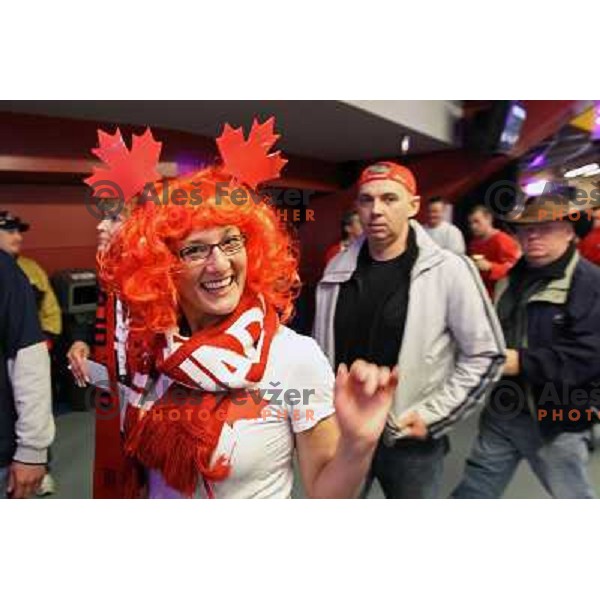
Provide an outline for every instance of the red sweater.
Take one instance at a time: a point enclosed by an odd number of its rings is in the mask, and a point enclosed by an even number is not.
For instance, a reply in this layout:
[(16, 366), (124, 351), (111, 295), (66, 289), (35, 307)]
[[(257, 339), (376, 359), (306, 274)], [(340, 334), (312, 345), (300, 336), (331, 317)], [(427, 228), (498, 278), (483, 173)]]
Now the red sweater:
[(341, 242), (337, 242), (328, 248), (325, 254), (325, 267), (337, 254), (343, 250), (343, 245)]
[(578, 249), (581, 255), (588, 260), (593, 263), (600, 266), (600, 228), (595, 228), (586, 236), (581, 240), (578, 246)]
[(491, 270), (480, 272), (483, 281), (491, 297), (493, 297), (494, 289), (496, 282), (505, 277), (518, 260), (521, 254), (520, 248), (517, 242), (509, 235), (501, 231), (498, 231), (490, 237), (486, 239), (475, 238), (470, 242), (468, 251), (470, 256), (479, 254), (484, 256), (486, 260), (491, 263)]

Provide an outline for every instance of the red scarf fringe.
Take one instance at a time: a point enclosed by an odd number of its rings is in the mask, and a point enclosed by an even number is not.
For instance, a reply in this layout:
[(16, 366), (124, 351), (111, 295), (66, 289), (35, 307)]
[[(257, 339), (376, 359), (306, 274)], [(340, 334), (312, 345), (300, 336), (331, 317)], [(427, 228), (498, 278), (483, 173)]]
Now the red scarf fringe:
[[(218, 398), (214, 393), (204, 393), (199, 404), (197, 392), (188, 402), (184, 394), (190, 389), (175, 382), (164, 397), (157, 401), (149, 411), (128, 405), (124, 425), (125, 440), (124, 449), (129, 461), (125, 475), (124, 493), (126, 497), (133, 498), (143, 495), (144, 469), (139, 469), (140, 465), (146, 468), (159, 470), (167, 484), (188, 497), (193, 497), (201, 475), (206, 480), (218, 481), (226, 478), (230, 472), (230, 465), (226, 457), (221, 456), (211, 461), (232, 402), (226, 397)], [(264, 322), (265, 337), (260, 360), (252, 369), (253, 380), (259, 381), (264, 372), (272, 340), (279, 324), (275, 310), (267, 306)], [(189, 341), (197, 345), (205, 337), (208, 344), (248, 307), (248, 300), (240, 303), (235, 315), (222, 324), (218, 331), (199, 332)], [(167, 375), (172, 375), (169, 370), (162, 368)], [(261, 331), (257, 331), (255, 337), (256, 342)]]
[[(127, 456), (135, 459), (148, 468), (160, 470), (167, 484), (189, 497), (193, 496), (199, 480), (199, 475), (209, 480), (223, 480), (229, 475), (230, 467), (225, 457), (218, 457), (213, 466), (210, 465), (212, 455), (218, 443), (225, 419), (216, 417), (216, 411), (228, 411), (229, 400), (224, 400), (217, 406), (213, 395), (207, 394), (202, 406), (190, 408), (189, 406), (169, 403), (157, 403), (148, 412), (132, 406), (127, 406), (129, 429), (125, 430), (126, 438), (125, 451)], [(132, 475), (136, 482), (129, 481), (128, 489), (132, 490), (134, 495), (138, 493), (139, 479), (135, 472), (130, 472), (129, 480)], [(204, 416), (209, 409), (212, 418), (199, 418), (200, 408)]]

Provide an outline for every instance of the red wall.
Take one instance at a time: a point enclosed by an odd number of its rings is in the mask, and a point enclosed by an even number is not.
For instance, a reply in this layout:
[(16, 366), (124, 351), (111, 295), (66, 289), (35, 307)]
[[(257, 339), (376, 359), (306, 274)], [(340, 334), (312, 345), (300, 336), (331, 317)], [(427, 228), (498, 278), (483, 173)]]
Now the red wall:
[[(97, 128), (112, 132), (116, 129), (116, 124), (0, 112), (0, 156), (30, 156), (52, 158), (96, 160), (89, 150), (97, 145)], [(213, 139), (182, 132), (152, 127), (154, 137), (162, 142), (161, 160), (195, 166), (213, 163), (219, 156)], [(339, 188), (337, 177), (337, 166), (333, 163), (309, 158), (287, 155), (289, 161), (284, 170), (282, 179), (274, 183), (283, 185), (327, 191), (332, 191)], [(132, 133), (141, 134), (146, 128), (138, 126), (119, 125), (125, 141), (129, 142)]]
[[(86, 211), (83, 199), (87, 189), (82, 181), (89, 173), (80, 161), (95, 159), (89, 150), (97, 144), (97, 128), (113, 132), (116, 126), (112, 124), (0, 112), (0, 158), (17, 156), (34, 157), (35, 171), (0, 170), (0, 209), (12, 211), (31, 224), (31, 230), (25, 234), (23, 253), (35, 259), (51, 274), (56, 270), (68, 268), (91, 268), (95, 267), (96, 229), (98, 222)], [(154, 137), (164, 142), (160, 160), (179, 163), (189, 168), (212, 162), (218, 157), (214, 140), (182, 132), (153, 128)], [(326, 191), (338, 189), (337, 168), (334, 164), (308, 158), (291, 156), (279, 185)], [(143, 133), (143, 127), (119, 126), (127, 142), (131, 133)], [(54, 159), (63, 159), (58, 174)]]
[(69, 268), (95, 268), (96, 228), (99, 222), (86, 211), (83, 201), (84, 186), (76, 186), (23, 184), (25, 185), (3, 184), (0, 187), (0, 207), (15, 213), (31, 225), (31, 229), (24, 234), (23, 254), (37, 260), (50, 275), (57, 270)]
[(313, 217), (315, 221), (304, 223), (299, 229), (298, 233), (300, 244), (302, 261), (301, 266), (301, 277), (304, 282), (310, 285), (316, 283), (324, 267), (324, 258), (327, 248), (340, 240), (340, 223), (343, 213), (352, 206), (355, 197), (354, 188), (352, 188), (316, 198), (311, 201), (310, 207), (314, 212)]

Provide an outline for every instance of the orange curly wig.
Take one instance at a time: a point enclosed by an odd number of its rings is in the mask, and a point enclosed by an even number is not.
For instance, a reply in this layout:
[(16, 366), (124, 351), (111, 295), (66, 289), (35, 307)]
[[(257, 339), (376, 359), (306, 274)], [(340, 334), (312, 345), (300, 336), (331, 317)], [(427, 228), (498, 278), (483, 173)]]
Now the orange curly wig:
[[(156, 195), (137, 206), (114, 237), (106, 251), (98, 256), (101, 279), (107, 290), (116, 293), (128, 307), (130, 319), (130, 347), (144, 339), (146, 349), (150, 340), (177, 327), (180, 314), (174, 276), (182, 267), (179, 257), (173, 250), (175, 243), (183, 239), (193, 231), (228, 225), (236, 226), (246, 235), (247, 269), (246, 289), (261, 294), (277, 311), (282, 322), (287, 322), (293, 314), (293, 302), (299, 293), (298, 258), (297, 247), (286, 228), (264, 197), (259, 197), (247, 187), (237, 184), (233, 188), (230, 178), (217, 165), (187, 176), (155, 184)], [(186, 194), (184, 206), (173, 202), (172, 190), (184, 190)], [(232, 202), (231, 197), (234, 189), (246, 192), (246, 202)], [(168, 203), (162, 204), (163, 192), (166, 185), (169, 196)]]

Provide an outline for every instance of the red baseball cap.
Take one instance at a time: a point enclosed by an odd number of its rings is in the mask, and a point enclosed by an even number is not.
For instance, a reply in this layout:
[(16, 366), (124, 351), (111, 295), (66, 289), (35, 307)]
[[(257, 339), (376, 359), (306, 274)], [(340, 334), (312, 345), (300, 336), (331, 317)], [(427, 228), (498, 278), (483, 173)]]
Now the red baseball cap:
[(376, 180), (388, 180), (395, 181), (403, 185), (415, 196), (417, 189), (415, 177), (412, 172), (407, 168), (393, 162), (384, 161), (376, 163), (364, 169), (359, 179), (358, 184), (360, 186), (368, 182)]

